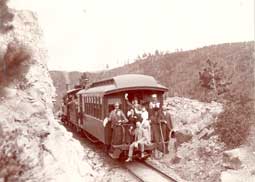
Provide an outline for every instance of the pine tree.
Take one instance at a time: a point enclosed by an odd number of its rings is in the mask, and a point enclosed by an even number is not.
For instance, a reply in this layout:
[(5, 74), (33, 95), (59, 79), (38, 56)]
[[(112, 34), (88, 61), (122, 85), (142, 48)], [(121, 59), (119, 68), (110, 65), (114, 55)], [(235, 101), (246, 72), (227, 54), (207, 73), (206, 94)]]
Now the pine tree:
[(227, 77), (226, 78), (225, 72), (223, 67), (219, 67), (217, 63), (218, 62), (214, 62), (209, 59), (206, 62), (206, 66), (203, 70), (202, 72), (199, 72), (200, 86), (201, 86), (208, 89), (213, 91), (214, 99), (220, 98), (218, 97), (225, 94), (229, 92), (229, 86), (232, 82), (231, 83)]

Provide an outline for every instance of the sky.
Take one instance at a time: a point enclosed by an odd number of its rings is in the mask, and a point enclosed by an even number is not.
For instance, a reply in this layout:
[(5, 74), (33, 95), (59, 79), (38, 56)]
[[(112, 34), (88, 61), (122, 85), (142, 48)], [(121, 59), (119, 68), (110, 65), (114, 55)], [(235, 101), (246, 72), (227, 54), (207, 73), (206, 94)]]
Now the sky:
[(124, 62), (133, 62), (137, 56), (146, 53), (154, 53), (155, 50), (173, 52), (178, 49), (189, 50), (214, 44), (248, 41), (254, 40), (254, 0), (144, 0), (40, 0), (10, 0), (10, 6), (17, 9), (26, 9), (34, 11), (37, 13), (39, 21), (44, 33), (44, 41), (50, 57), (48, 64), (49, 70), (84, 71), (95, 71), (105, 69), (107, 64), (111, 68), (123, 65)]

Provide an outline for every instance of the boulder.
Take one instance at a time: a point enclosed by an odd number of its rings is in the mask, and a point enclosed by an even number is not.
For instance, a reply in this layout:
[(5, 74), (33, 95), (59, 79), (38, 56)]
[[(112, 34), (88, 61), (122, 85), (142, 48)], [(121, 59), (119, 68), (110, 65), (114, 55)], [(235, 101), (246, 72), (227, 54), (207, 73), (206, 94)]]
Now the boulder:
[(234, 169), (236, 170), (241, 168), (242, 166), (242, 164), (245, 159), (247, 155), (247, 153), (245, 149), (241, 148), (236, 148), (238, 149), (228, 150), (230, 151), (225, 151), (223, 154), (223, 166), (226, 168), (230, 169)]
[(175, 135), (174, 133), (176, 140), (176, 146), (178, 146), (185, 142), (187, 142), (191, 140), (192, 138), (192, 133), (187, 129), (183, 129), (181, 130), (175, 131)]
[(223, 182), (254, 182), (255, 180), (255, 175), (252, 175), (250, 171), (244, 170), (237, 171), (233, 170), (228, 170), (223, 172), (222, 172), (220, 177), (220, 181)]
[(221, 177), (220, 178), (222, 182), (251, 182), (255, 181), (255, 154), (253, 153), (254, 149), (253, 148), (245, 147), (241, 147), (243, 148), (238, 148), (224, 152), (223, 157), (223, 166), (227, 168), (228, 168), (228, 170), (221, 173)]
[(204, 128), (198, 135), (198, 138), (201, 139), (201, 138), (204, 139), (209, 139), (212, 135), (214, 133), (214, 129), (213, 128), (209, 128), (208, 130), (208, 128)]
[(170, 97), (166, 99), (164, 104), (168, 106), (169, 110), (169, 112), (171, 115), (174, 129), (176, 130), (185, 129), (189, 130), (194, 135), (201, 132), (203, 129), (208, 127), (216, 121), (217, 115), (223, 111), (223, 107), (222, 104), (214, 102), (210, 103), (208, 103), (200, 102), (196, 100), (178, 97)]
[(17, 93), (17, 90), (12, 88), (8, 88), (4, 87), (6, 88), (0, 87), (0, 96), (6, 97), (9, 98), (15, 97)]

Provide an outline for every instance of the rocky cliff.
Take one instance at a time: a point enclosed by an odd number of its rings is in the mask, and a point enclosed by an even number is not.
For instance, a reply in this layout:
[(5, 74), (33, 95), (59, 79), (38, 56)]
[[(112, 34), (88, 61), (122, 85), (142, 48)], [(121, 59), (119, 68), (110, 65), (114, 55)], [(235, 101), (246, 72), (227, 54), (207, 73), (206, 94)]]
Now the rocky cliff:
[(43, 48), (42, 33), (39, 27), (36, 15), (34, 13), (26, 11), (13, 11), (14, 18), (11, 23), (14, 29), (0, 36), (0, 77), (0, 168), (0, 181), (40, 181), (44, 182), (55, 181), (73, 181), (77, 182), (82, 181), (92, 181), (94, 173), (89, 165), (83, 160), (84, 156), (83, 149), (79, 142), (75, 140), (69, 132), (55, 120), (52, 112), (53, 106), (52, 100), (55, 96), (55, 90), (48, 72), (47, 63), (47, 51)]

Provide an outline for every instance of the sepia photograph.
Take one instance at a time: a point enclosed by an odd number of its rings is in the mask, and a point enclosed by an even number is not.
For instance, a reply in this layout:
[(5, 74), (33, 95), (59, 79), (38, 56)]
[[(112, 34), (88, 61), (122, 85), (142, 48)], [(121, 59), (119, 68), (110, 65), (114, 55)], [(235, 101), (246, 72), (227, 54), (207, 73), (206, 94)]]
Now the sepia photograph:
[(0, 0), (0, 182), (255, 182), (255, 4), (254, 0), (74, 0)]

